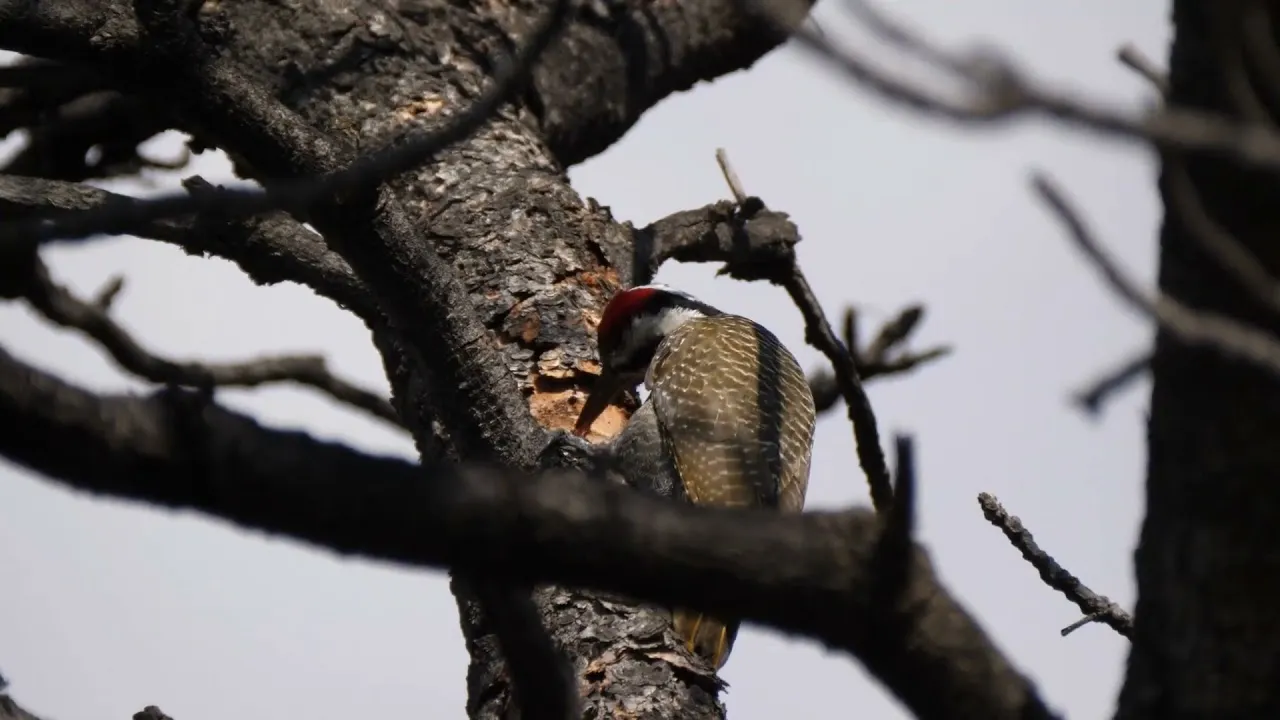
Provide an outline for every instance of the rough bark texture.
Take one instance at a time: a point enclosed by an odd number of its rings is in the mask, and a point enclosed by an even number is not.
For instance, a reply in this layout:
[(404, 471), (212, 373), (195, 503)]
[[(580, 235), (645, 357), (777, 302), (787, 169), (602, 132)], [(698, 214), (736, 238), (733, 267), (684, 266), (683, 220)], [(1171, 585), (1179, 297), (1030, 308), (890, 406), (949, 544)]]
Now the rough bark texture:
[[(608, 147), (648, 106), (668, 92), (748, 63), (778, 41), (758, 33), (727, 44), (744, 21), (707, 25), (704, 20), (738, 15), (730, 3), (706, 3), (615, 6), (612, 17), (585, 17), (574, 23), (540, 68), (529, 102), (507, 106), (478, 133), (444, 153), (437, 162), (394, 179), (389, 188), (422, 247), (398, 249), (402, 253), (435, 252), (457, 273), (487, 333), (476, 341), (494, 348), (527, 401), (534, 419), (544, 427), (569, 427), (581, 386), (597, 368), (591, 334), (600, 307), (620, 282), (600, 241), (619, 232), (606, 210), (585, 201), (566, 183), (565, 165)], [(467, 105), (484, 87), (496, 55), (509, 53), (546, 9), (546, 3), (520, 2), (466, 6), (435, 2), (290, 3), (241, 2), (220, 4), (217, 13), (228, 26), (225, 53), (320, 133), (374, 148), (414, 127), (435, 125)], [(681, 671), (659, 651), (670, 646), (654, 613), (574, 592), (551, 589), (537, 594), (542, 614), (557, 641), (569, 650), (582, 677), (587, 716), (716, 717), (723, 714), (711, 673)], [(513, 698), (493, 634), (466, 591), (459, 591), (459, 605), (472, 664), (468, 675), (469, 713), (474, 718), (506, 718)], [(418, 378), (409, 353), (390, 337), (378, 337), (399, 407), (427, 455), (431, 400), (443, 392), (430, 378)], [(705, 65), (686, 55), (701, 47), (711, 48), (718, 64)], [(477, 445), (454, 436), (451, 454), (465, 458)], [(382, 256), (383, 268), (413, 267), (413, 258)], [(253, 155), (240, 153), (257, 164), (256, 176), (273, 176), (272, 168)], [(660, 48), (667, 51), (638, 60), (637, 48)], [(580, 103), (582, 88), (593, 86), (595, 103)], [(509, 462), (529, 455), (507, 447)], [(228, 138), (213, 136), (215, 145), (235, 148)]]
[[(1280, 445), (1275, 438), (1280, 422), (1280, 380), (1257, 366), (1229, 361), (1210, 351), (1189, 349), (1161, 332), (1153, 362), (1154, 383), (1150, 410), (1147, 514), (1135, 558), (1139, 590), (1134, 643), (1118, 714), (1124, 718), (1280, 718), (1280, 505)], [(1273, 174), (1244, 171), (1213, 158), (1192, 158), (1186, 164), (1206, 207), (1276, 275), (1280, 268), (1280, 199)], [(1162, 185), (1167, 211), (1161, 235), (1160, 285), (1168, 294), (1198, 308), (1216, 311), (1276, 332), (1280, 325), (1210, 258), (1171, 207), (1166, 165)], [(1238, 115), (1224, 79), (1226, 68), (1211, 41), (1213, 5), (1201, 0), (1175, 0), (1176, 39), (1171, 52), (1171, 102)]]

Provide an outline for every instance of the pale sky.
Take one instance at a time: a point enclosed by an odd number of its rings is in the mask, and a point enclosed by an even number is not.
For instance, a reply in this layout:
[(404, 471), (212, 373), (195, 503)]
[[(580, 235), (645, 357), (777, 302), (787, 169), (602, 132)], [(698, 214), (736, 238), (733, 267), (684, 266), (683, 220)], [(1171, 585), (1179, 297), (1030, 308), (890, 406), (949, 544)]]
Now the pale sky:
[[(889, 448), (892, 430), (912, 432), (918, 446), (920, 536), (949, 586), (1054, 707), (1077, 719), (1110, 715), (1127, 655), (1127, 643), (1105, 626), (1088, 626), (1063, 639), (1058, 631), (1080, 616), (1074, 606), (1049, 588), (982, 516), (974, 496), (991, 491), (1035, 533), (1037, 541), (1096, 591), (1133, 607), (1132, 554), (1140, 524), (1148, 384), (1142, 382), (1111, 403), (1100, 421), (1091, 421), (1068, 403), (1070, 393), (1150, 342), (1148, 326), (1118, 307), (1027, 187), (1031, 169), (1047, 169), (1078, 200), (1118, 257), (1145, 283), (1154, 279), (1160, 209), (1150, 152), (1037, 121), (967, 130), (920, 118), (854, 88), (807, 54), (788, 46), (749, 69), (664, 101), (608, 152), (570, 172), (576, 188), (637, 225), (729, 196), (714, 160), (715, 147), (725, 147), (748, 191), (792, 215), (804, 235), (799, 258), (834, 322), (847, 302), (863, 309), (865, 333), (909, 302), (924, 302), (928, 313), (914, 346), (953, 343), (956, 354), (900, 379), (874, 381), (869, 391)], [(0, 460), (0, 667), (15, 698), (37, 714), (59, 720), (120, 720), (153, 703), (178, 720), (464, 716), (466, 656), (445, 574), (351, 560), (198, 516), (74, 494)], [(264, 353), (321, 351), (339, 373), (373, 387), (387, 387), (375, 352), (361, 323), (298, 285), (257, 288), (229, 262), (191, 258), (173, 248), (142, 240), (119, 239), (45, 252), (56, 277), (87, 294), (118, 272), (128, 280), (113, 312), (146, 346), (178, 358), (233, 360)], [(1153, 98), (1141, 80), (1113, 60), (1116, 47), (1130, 41), (1164, 65), (1171, 33), (1168, 2), (977, 0), (897, 0), (884, 5), (946, 42), (994, 42), (1051, 82), (1136, 110)], [(905, 717), (899, 706), (849, 657), (748, 625), (722, 675), (732, 686), (724, 697), (732, 720), (846, 716), (874, 720)], [(411, 455), (410, 439), (307, 390), (221, 391), (220, 399), (277, 426), (299, 427), (370, 450)], [(119, 373), (96, 347), (38, 321), (23, 306), (0, 304), (0, 342), (8, 350), (97, 390), (141, 389)], [(804, 343), (801, 317), (780, 289), (713, 277), (714, 267), (667, 266), (658, 278), (767, 325), (812, 369), (824, 360)], [(842, 407), (819, 419), (809, 497), (810, 508), (870, 504)], [(116, 191), (145, 195), (196, 172), (217, 183), (232, 177), (222, 155), (205, 152), (183, 173), (147, 173), (150, 183), (104, 183)], [(865, 43), (829, 1), (816, 14), (827, 36)], [(180, 137), (172, 133), (148, 144), (152, 155), (173, 157)]]

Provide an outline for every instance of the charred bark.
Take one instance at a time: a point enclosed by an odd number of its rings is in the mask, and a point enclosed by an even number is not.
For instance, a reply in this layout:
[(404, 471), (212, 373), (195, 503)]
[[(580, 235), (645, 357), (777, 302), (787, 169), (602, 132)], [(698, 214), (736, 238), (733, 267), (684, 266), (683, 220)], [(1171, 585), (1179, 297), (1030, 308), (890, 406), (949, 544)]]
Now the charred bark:
[[(1187, 347), (1161, 331), (1152, 363), (1153, 385), (1148, 432), (1147, 513), (1135, 557), (1138, 586), (1134, 642), (1117, 716), (1124, 718), (1280, 718), (1280, 563), (1280, 445), (1274, 438), (1280, 423), (1280, 382), (1273, 373), (1254, 364), (1232, 361), (1209, 349)], [(1253, 253), (1273, 277), (1280, 271), (1280, 198), (1273, 173), (1243, 169), (1226, 158), (1167, 155), (1160, 184), (1166, 210), (1160, 241), (1159, 285), (1170, 296), (1198, 309), (1214, 311), (1276, 333), (1280, 322), (1207, 252), (1180, 212), (1171, 174), (1182, 163), (1207, 212)], [(1275, 56), (1275, 28), (1258, 24), (1239, 11), (1250, 3), (1177, 0), (1173, 3), (1176, 38), (1170, 54), (1170, 103), (1223, 113), (1243, 119), (1275, 121), (1277, 78), (1242, 67), (1240, 32), (1261, 31)]]

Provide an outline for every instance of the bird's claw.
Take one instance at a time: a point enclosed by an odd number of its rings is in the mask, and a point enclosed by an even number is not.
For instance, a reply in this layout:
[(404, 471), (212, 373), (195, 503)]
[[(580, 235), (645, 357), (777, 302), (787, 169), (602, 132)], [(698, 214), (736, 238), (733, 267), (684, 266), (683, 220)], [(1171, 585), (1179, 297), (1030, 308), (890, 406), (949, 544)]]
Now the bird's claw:
[(595, 466), (598, 453), (596, 446), (582, 438), (562, 429), (553, 429), (547, 433), (548, 441), (539, 455), (539, 466), (544, 469), (557, 468), (573, 468), (589, 470)]

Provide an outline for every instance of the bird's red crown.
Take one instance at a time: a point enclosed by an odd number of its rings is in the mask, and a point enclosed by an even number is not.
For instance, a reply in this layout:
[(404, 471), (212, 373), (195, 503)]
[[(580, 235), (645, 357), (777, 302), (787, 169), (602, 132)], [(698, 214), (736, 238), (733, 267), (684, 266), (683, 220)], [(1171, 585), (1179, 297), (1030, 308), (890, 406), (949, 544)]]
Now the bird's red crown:
[(615, 347), (625, 329), (638, 315), (644, 313), (663, 289), (657, 286), (647, 285), (618, 291), (605, 307), (597, 329), (598, 342), (602, 352), (607, 348)]

